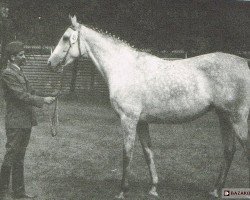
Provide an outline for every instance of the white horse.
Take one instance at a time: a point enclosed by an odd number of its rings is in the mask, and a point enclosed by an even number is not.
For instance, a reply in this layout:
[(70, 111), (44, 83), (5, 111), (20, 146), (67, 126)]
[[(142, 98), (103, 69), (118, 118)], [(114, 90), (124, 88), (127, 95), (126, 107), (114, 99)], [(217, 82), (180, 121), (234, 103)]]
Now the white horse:
[(248, 126), (247, 122), (250, 103), (250, 71), (246, 60), (237, 56), (223, 53), (213, 53), (182, 60), (171, 61), (167, 61), (147, 53), (138, 51), (121, 41), (108, 35), (98, 32), (78, 23), (75, 15), (71, 20), (72, 25), (66, 30), (48, 61), (48, 65), (53, 69), (58, 71), (71, 63), (77, 58), (81, 56), (89, 57), (91, 59), (105, 79), (108, 85), (110, 93), (110, 100), (114, 109), (119, 116), (124, 134), (123, 173), (121, 184), (121, 191), (117, 197), (124, 198), (128, 188), (128, 176), (136, 134), (138, 134), (149, 169), (151, 177), (152, 185), (150, 191), (151, 195), (158, 196), (157, 189), (158, 178), (154, 161), (148, 125), (150, 123), (179, 123), (193, 120), (213, 108), (218, 115), (220, 124), (224, 151), (224, 158), (222, 161), (219, 176), (216, 182), (214, 190), (211, 194), (218, 198), (224, 185), (235, 151), (235, 139), (237, 138), (247, 154), (249, 170), (250, 168), (250, 139), (248, 135)]

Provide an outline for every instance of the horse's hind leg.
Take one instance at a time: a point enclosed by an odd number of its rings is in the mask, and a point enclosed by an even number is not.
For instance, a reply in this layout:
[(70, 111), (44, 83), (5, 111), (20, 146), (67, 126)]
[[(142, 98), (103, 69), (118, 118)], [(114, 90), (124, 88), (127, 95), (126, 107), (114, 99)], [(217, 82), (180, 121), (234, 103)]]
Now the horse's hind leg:
[(217, 197), (221, 195), (221, 191), (225, 184), (226, 178), (232, 162), (234, 154), (236, 150), (235, 141), (235, 137), (233, 125), (230, 120), (230, 118), (227, 114), (222, 111), (218, 111), (217, 113), (219, 118), (220, 127), (221, 131), (224, 157), (221, 163), (220, 172), (217, 180), (215, 184), (215, 190), (211, 193), (210, 194), (216, 197)]
[[(236, 136), (237, 138), (243, 146), (244, 150), (249, 149), (246, 144), (248, 143), (250, 144), (247, 140), (248, 136), (248, 126), (247, 122), (248, 114), (248, 108), (243, 108), (239, 110), (237, 111), (239, 112), (235, 112), (232, 114), (227, 114), (220, 112), (218, 112), (219, 119), (221, 128), (223, 147), (224, 145), (224, 160), (222, 163), (220, 174), (217, 181), (215, 185), (215, 189), (214, 193), (220, 192), (221, 195), (221, 189), (224, 187), (226, 179), (231, 163), (233, 159), (233, 156), (236, 150), (235, 144), (235, 140)], [(249, 161), (250, 163), (250, 157), (249, 159), (248, 157)]]
[(149, 168), (152, 184), (151, 189), (149, 193), (150, 194), (154, 196), (158, 196), (156, 189), (158, 182), (158, 178), (155, 165), (154, 162), (154, 158), (153, 153), (151, 149), (151, 139), (149, 133), (149, 126), (147, 122), (139, 122), (137, 126), (137, 133), (139, 137), (140, 142), (142, 146), (143, 152), (145, 156), (146, 161)]
[(242, 109), (240, 121), (238, 123), (234, 123), (233, 125), (236, 133), (237, 139), (238, 139), (240, 143), (243, 148), (245, 154), (248, 161), (248, 167), (249, 175), (248, 179), (249, 183), (249, 189), (250, 187), (250, 133), (248, 129), (248, 121), (249, 109), (247, 108), (243, 109)]

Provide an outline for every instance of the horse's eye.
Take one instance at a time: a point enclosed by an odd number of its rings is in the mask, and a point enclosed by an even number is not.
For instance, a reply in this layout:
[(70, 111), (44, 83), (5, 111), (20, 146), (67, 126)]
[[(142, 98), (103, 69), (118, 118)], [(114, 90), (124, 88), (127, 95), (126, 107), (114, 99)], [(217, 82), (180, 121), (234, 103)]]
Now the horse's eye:
[(63, 36), (63, 41), (68, 41), (69, 39), (69, 37), (67, 36)]

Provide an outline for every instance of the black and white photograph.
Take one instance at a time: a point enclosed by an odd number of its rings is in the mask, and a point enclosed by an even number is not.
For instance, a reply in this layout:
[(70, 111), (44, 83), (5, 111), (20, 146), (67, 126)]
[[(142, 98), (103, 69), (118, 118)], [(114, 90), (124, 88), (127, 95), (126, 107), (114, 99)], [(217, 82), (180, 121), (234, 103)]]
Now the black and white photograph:
[(116, 199), (139, 200), (193, 200), (250, 199), (250, 20), (250, 1), (246, 0), (129, 0), (0, 0), (0, 200), (24, 199), (47, 200), (109, 200)]

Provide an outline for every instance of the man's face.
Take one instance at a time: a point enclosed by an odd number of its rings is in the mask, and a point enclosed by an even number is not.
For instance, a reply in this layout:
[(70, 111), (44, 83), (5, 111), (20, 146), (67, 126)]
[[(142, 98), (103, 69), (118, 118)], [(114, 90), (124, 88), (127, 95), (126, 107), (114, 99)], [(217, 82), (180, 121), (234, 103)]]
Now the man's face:
[(20, 51), (17, 55), (13, 56), (12, 55), (12, 59), (16, 65), (17, 64), (19, 66), (23, 66), (26, 62), (25, 52), (24, 51)]

